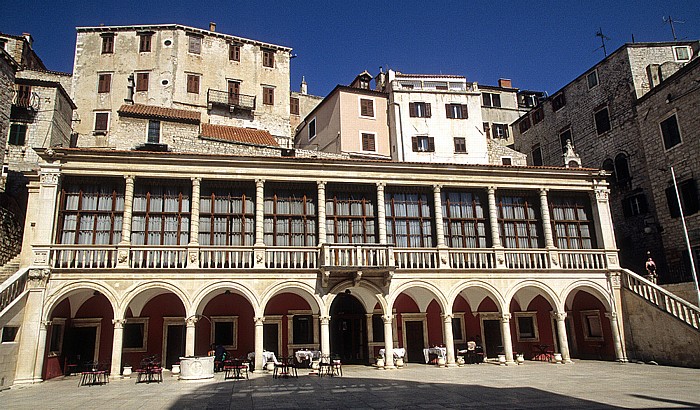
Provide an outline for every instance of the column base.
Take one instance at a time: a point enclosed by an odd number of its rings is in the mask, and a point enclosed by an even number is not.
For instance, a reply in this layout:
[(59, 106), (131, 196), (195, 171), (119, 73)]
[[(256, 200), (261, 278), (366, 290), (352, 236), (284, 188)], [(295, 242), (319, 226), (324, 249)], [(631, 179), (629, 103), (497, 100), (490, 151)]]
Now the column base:
[(507, 366), (511, 366), (513, 365), (517, 366), (517, 362), (513, 360), (509, 361), (506, 361), (505, 365)]
[(27, 379), (16, 379), (13, 381), (13, 385), (32, 384), (43, 382), (43, 378), (29, 378)]
[(449, 363), (444, 367), (448, 367), (450, 368), (454, 367), (458, 367), (458, 364), (456, 363)]
[(565, 362), (563, 363), (568, 364), (574, 364), (574, 363), (571, 359), (567, 359), (563, 361)]
[(398, 368), (394, 365), (386, 365), (382, 368), (385, 370), (395, 370)]

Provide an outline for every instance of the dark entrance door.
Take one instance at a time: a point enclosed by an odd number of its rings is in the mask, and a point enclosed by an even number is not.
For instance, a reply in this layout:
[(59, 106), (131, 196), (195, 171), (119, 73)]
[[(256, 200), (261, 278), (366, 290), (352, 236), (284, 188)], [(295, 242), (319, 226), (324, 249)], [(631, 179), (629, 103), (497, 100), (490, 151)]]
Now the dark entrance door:
[(345, 363), (367, 364), (367, 350), (366, 317), (364, 308), (360, 302), (353, 296), (349, 294), (343, 293), (337, 296), (332, 304), (330, 312), (331, 316), (330, 327), (330, 340), (331, 354), (339, 357)]
[(268, 323), (263, 325), (263, 347), (265, 351), (274, 352), (276, 357), (280, 357), (279, 350), (278, 342), (279, 338), (279, 328), (277, 323)]
[(171, 368), (173, 364), (179, 362), (179, 357), (184, 356), (185, 340), (185, 325), (167, 325), (166, 356), (165, 363), (165, 367)]
[(404, 331), (405, 333), (407, 358), (410, 363), (425, 363), (423, 349), (425, 348), (424, 343), (424, 335), (423, 320), (419, 321), (406, 321)]
[(502, 347), (502, 343), (501, 328), (500, 320), (484, 320), (483, 323), (484, 333), (485, 351), (487, 358), (495, 358), (499, 354), (501, 354)]
[(97, 327), (91, 326), (89, 327), (72, 327), (68, 329), (66, 336), (66, 342), (65, 344), (68, 361), (77, 364), (79, 370), (85, 370), (87, 363), (99, 360), (95, 355), (95, 348)]

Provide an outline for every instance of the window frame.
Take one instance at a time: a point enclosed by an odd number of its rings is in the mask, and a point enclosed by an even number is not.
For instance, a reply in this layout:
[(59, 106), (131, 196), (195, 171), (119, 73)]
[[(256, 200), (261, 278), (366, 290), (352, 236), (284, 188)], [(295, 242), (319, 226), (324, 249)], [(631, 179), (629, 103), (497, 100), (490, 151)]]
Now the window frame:
[(300, 115), (300, 99), (297, 97), (290, 96), (290, 114), (293, 115)]
[(530, 155), (533, 167), (534, 166), (544, 166), (543, 155), (541, 144), (537, 144), (533, 145), (531, 151)]
[[(110, 125), (111, 113), (110, 111), (96, 111), (94, 116), (93, 131), (94, 134), (104, 134), (108, 133), (110, 129)], [(101, 122), (98, 123), (98, 116), (101, 118), (107, 118), (104, 120), (105, 128), (97, 128), (98, 124), (101, 124)]]
[(417, 135), (411, 137), (412, 143), (412, 151), (418, 153), (435, 152), (435, 148), (434, 137), (426, 135)]
[[(200, 190), (200, 197), (196, 200), (200, 201), (200, 229), (198, 235), (199, 242), (203, 245), (220, 246), (253, 246), (255, 239), (255, 198), (254, 188), (248, 185), (228, 184), (224, 185), (214, 184), (207, 184)], [(216, 236), (225, 238), (224, 244), (217, 243)], [(240, 204), (240, 211), (234, 210), (234, 203)], [(210, 201), (208, 207), (202, 202), (207, 199)], [(233, 243), (236, 237), (240, 239), (240, 244)], [(226, 211), (219, 209), (225, 205)], [(220, 229), (223, 225), (225, 231)], [(202, 222), (208, 219), (208, 223)]]
[[(595, 223), (590, 202), (587, 198), (579, 195), (573, 195), (566, 193), (558, 195), (556, 193), (550, 195), (548, 202), (553, 241), (558, 249), (568, 250), (575, 249), (597, 249)], [(566, 219), (567, 214), (574, 217), (573, 219)], [(557, 216), (559, 213), (564, 214), (563, 219)], [(584, 235), (587, 230), (588, 236)], [(559, 234), (563, 231), (563, 235)]]
[(239, 43), (229, 43), (229, 61), (241, 62), (241, 44)]
[(409, 117), (414, 118), (431, 118), (431, 103), (426, 102), (422, 101), (415, 102), (409, 102)]
[(523, 118), (522, 118), (518, 124), (520, 133), (523, 134), (529, 130), (532, 126), (529, 115), (527, 115)]
[[(690, 46), (673, 46), (673, 49), (674, 61), (681, 62), (687, 62), (691, 60), (692, 58), (692, 50)], [(685, 50), (687, 54), (688, 58), (680, 58), (678, 54), (679, 50)]]
[(127, 347), (125, 343), (122, 349), (125, 352), (146, 352), (148, 349), (148, 331), (149, 317), (131, 317), (126, 319), (126, 321), (123, 326), (123, 342), (127, 336), (127, 325), (139, 325), (143, 326), (142, 342), (140, 347)]
[(200, 94), (201, 74), (187, 73), (187, 86), (186, 88), (187, 94)]
[[(434, 202), (429, 194), (425, 191), (418, 189), (408, 189), (404, 190), (389, 190), (385, 192), (385, 207), (387, 239), (387, 243), (392, 244), (397, 247), (416, 248), (431, 248), (435, 246), (435, 240), (436, 230), (434, 226)], [(408, 208), (415, 203), (416, 215), (409, 215)], [(404, 237), (406, 244), (397, 244), (397, 237)], [(397, 205), (404, 208), (407, 213), (399, 212), (397, 215)], [(418, 232), (414, 234), (411, 230), (411, 224), (418, 228)], [(412, 244), (413, 239), (417, 239), (419, 243), (416, 247)], [(402, 225), (405, 229), (396, 230), (398, 225)], [(427, 208), (428, 215), (423, 214)], [(416, 200), (407, 197), (412, 195)], [(402, 195), (404, 199), (396, 199)]]
[(232, 323), (232, 344), (222, 344), (223, 347), (228, 350), (238, 350), (238, 332), (239, 328), (238, 323), (238, 316), (237, 315), (233, 316), (211, 316), (210, 337), (210, 344), (216, 344), (216, 323)]
[(99, 73), (98, 71), (98, 85), (97, 90), (98, 94), (111, 93), (112, 72), (105, 72)]
[[(596, 87), (600, 84), (599, 76), (597, 70), (598, 69), (593, 69), (593, 70), (586, 74), (586, 79), (587, 89), (590, 90)], [(595, 81), (593, 85), (591, 79), (594, 77)]]
[(566, 106), (566, 98), (565, 93), (562, 91), (553, 96), (552, 99), (552, 103), (551, 103), (553, 111), (556, 112)]
[(567, 134), (568, 134), (568, 138), (567, 139), (571, 141), (572, 145), (574, 144), (573, 136), (571, 128), (571, 126), (569, 126), (559, 131), (558, 135), (560, 143), (562, 148), (562, 152), (566, 152), (566, 146), (567, 148), (566, 139), (561, 138)]
[(446, 118), (451, 119), (468, 119), (468, 107), (466, 104), (452, 103), (445, 103), (446, 113)]
[(454, 148), (454, 152), (457, 154), (466, 154), (468, 153), (466, 143), (466, 138), (464, 137), (453, 137)]
[(358, 97), (359, 115), (362, 118), (368, 118), (375, 119), (375, 112), (374, 108), (375, 102), (374, 98)]
[(627, 218), (646, 214), (649, 212), (648, 207), (648, 201), (644, 192), (638, 192), (633, 195), (626, 197), (622, 199), (623, 216)]
[(115, 37), (115, 33), (104, 33), (100, 35), (102, 40), (101, 47), (101, 54), (114, 54)]
[(307, 128), (308, 134), (308, 140), (309, 142), (316, 138), (317, 135), (316, 116), (309, 121)]
[[(263, 232), (266, 246), (294, 246), (307, 247), (316, 246), (318, 242), (318, 229), (317, 192), (308, 185), (293, 187), (274, 185), (265, 187), (264, 199)], [(280, 203), (284, 203), (289, 212), (283, 213), (278, 211)], [(302, 237), (301, 245), (294, 245), (295, 235)], [(295, 204), (301, 203), (301, 212), (294, 212)], [(295, 225), (300, 225), (303, 232), (294, 232)], [(286, 232), (279, 232), (279, 226), (285, 226)], [(313, 227), (313, 232), (310, 231), (309, 227)], [(268, 203), (271, 204), (268, 210)]]
[[(537, 315), (537, 311), (522, 311), (520, 312), (514, 312), (514, 317), (516, 324), (516, 334), (518, 342), (540, 342)], [(532, 336), (523, 335), (521, 329), (520, 318), (529, 318), (532, 322)]]
[[(378, 243), (378, 217), (376, 195), (376, 191), (356, 189), (351, 191), (336, 187), (326, 196), (326, 222), (327, 230), (326, 241), (331, 243), (358, 244), (373, 244)], [(342, 224), (347, 225), (347, 233), (340, 232), (338, 228)], [(359, 207), (361, 211), (360, 215), (354, 214), (352, 209)], [(347, 236), (347, 242), (340, 241), (339, 236)], [(356, 228), (361, 228), (361, 233), (354, 232)], [(347, 213), (338, 210), (347, 207)], [(373, 223), (368, 224), (369, 220)]]
[(482, 92), (482, 106), (486, 107), (495, 108), (501, 108), (502, 106), (501, 98), (500, 93), (486, 92)]
[[(677, 112), (674, 112), (664, 118), (663, 120), (659, 121), (659, 130), (664, 148), (665, 152), (683, 143), (683, 140), (679, 121), (678, 120)], [(677, 132), (677, 142), (674, 141), (676, 140), (670, 141), (670, 136), (667, 138), (665, 131), (664, 124), (673, 118), (675, 119), (675, 128)], [(668, 146), (667, 141), (670, 143), (676, 142), (669, 146)]]
[(149, 72), (136, 72), (136, 78), (135, 91), (138, 92), (148, 92), (149, 88), (149, 84), (150, 74)]
[[(604, 337), (603, 322), (599, 310), (584, 310), (580, 312), (582, 323), (584, 341), (591, 342), (604, 342)], [(591, 328), (591, 323), (588, 319), (594, 317), (597, 319), (600, 330), (600, 336), (594, 335)]]
[(136, 33), (139, 37), (139, 51), (140, 53), (147, 52), (151, 52), (152, 50), (152, 42), (153, 34), (154, 33), (151, 32), (147, 33)]
[[(191, 235), (191, 184), (187, 184), (181, 180), (166, 181), (162, 180), (145, 180), (135, 185), (134, 193), (134, 204), (132, 208), (132, 227), (130, 240), (132, 244), (141, 245), (170, 246), (165, 243), (166, 233), (173, 234), (176, 239), (174, 245), (188, 245)], [(174, 217), (177, 225), (175, 230), (167, 230), (168, 217)], [(167, 210), (168, 201), (174, 198), (178, 209), (173, 211)], [(153, 229), (151, 219), (160, 220), (158, 229)], [(143, 229), (138, 228), (139, 218), (143, 218)], [(143, 209), (139, 209), (137, 205), (139, 201), (143, 201)], [(137, 235), (143, 235), (143, 244), (137, 239)], [(159, 208), (151, 209), (153, 203), (160, 204)], [(162, 188), (161, 192), (153, 192), (154, 188)], [(156, 234), (158, 240), (153, 244)], [(176, 196), (171, 196), (174, 191)], [(186, 203), (186, 210), (183, 208)]]
[(203, 40), (203, 36), (192, 33), (187, 33), (188, 41), (188, 47), (187, 52), (191, 54), (197, 55), (201, 55)]
[(148, 120), (147, 127), (147, 142), (153, 144), (159, 144), (161, 140), (161, 135), (162, 131), (161, 126), (161, 121), (157, 120), (151, 120)]
[[(51, 333), (48, 342), (49, 342), (48, 346), (49, 354), (59, 356), (63, 353), (63, 342), (64, 342), (66, 326), (65, 326), (67, 319), (65, 318), (51, 318)], [(54, 341), (56, 341), (56, 346), (54, 346)], [(60, 332), (57, 330), (60, 326)]]
[[(441, 191), (441, 203), (443, 218), (443, 228), (445, 243), (449, 248), (488, 248), (490, 243), (490, 227), (488, 219), (487, 201), (482, 192), (460, 189), (446, 189)], [(455, 204), (451, 197), (459, 195), (459, 199)], [(459, 208), (459, 215), (453, 215), (453, 211)], [(476, 246), (466, 246), (472, 241)], [(453, 232), (458, 225), (460, 232)], [(468, 232), (473, 232), (475, 235), (469, 235)], [(472, 215), (465, 217), (465, 213)], [(458, 241), (462, 243), (454, 243)]]
[[(17, 337), (20, 332), (20, 326), (8, 325), (2, 326), (2, 334), (0, 337), (0, 344), (7, 344), (18, 343)], [(9, 337), (10, 333), (12, 335), (12, 339), (10, 341)]]
[(261, 47), (262, 59), (262, 66), (268, 68), (275, 68), (275, 51), (271, 49)]
[[(510, 249), (541, 249), (543, 246), (543, 229), (541, 217), (542, 212), (539, 206), (539, 201), (529, 193), (509, 192), (505, 192), (500, 194), (497, 193), (496, 203), (499, 231), (503, 247)], [(523, 218), (516, 217), (516, 208), (522, 209)], [(521, 233), (518, 229), (521, 224), (525, 224), (525, 235), (521, 235)], [(506, 215), (506, 213), (511, 213), (504, 210), (508, 207), (512, 207), (512, 217)], [(522, 241), (526, 241), (528, 245), (534, 244), (534, 246), (522, 246)], [(511, 198), (510, 202), (504, 204), (504, 198)], [(511, 235), (506, 235), (507, 227), (510, 227)], [(509, 246), (509, 241), (514, 241), (515, 246)]]
[[(376, 145), (376, 133), (372, 132), (360, 131), (361, 147), (362, 151), (369, 152), (377, 152)], [(371, 146), (369, 142), (371, 136)]]
[(275, 98), (274, 94), (275, 88), (270, 86), (263, 86), (263, 105), (274, 106), (274, 102)]
[[(491, 128), (493, 131), (492, 130), (493, 139), (502, 139), (506, 140), (510, 137), (509, 134), (509, 128), (508, 124), (494, 123), (493, 123)], [(500, 129), (503, 131), (503, 135), (496, 135), (499, 133), (496, 131)]]
[[(600, 136), (610, 132), (612, 129), (612, 124), (611, 120), (609, 106), (605, 105), (595, 110), (593, 115), (594, 117), (594, 123), (596, 130), (597, 135)], [(599, 125), (598, 114), (606, 111), (606, 115), (607, 129), (601, 130), (601, 126)]]
[(28, 128), (27, 124), (23, 123), (14, 122), (10, 124), (8, 136), (8, 145), (19, 146), (23, 146), (26, 144), (26, 140)]

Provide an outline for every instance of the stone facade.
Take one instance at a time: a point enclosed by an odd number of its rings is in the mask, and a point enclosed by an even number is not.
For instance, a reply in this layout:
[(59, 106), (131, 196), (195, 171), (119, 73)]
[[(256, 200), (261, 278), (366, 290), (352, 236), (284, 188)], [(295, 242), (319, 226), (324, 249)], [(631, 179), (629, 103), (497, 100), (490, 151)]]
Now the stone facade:
[[(214, 32), (214, 25), (207, 30), (177, 25), (146, 26), (78, 27), (72, 92), (78, 107), (75, 131), (79, 134), (78, 145), (115, 147), (123, 136), (108, 132), (106, 140), (94, 137), (95, 112), (109, 113), (109, 122), (114, 122), (116, 112), (126, 99), (141, 104), (200, 111), (202, 122), (266, 130), (282, 142), (289, 142), (289, 76), (290, 48)], [(143, 36), (149, 37), (149, 51), (145, 51)]]
[(514, 143), (514, 134), (512, 124), (517, 121), (520, 116), (528, 112), (531, 107), (538, 101), (543, 94), (542, 92), (537, 92), (521, 90), (512, 87), (512, 82), (508, 79), (499, 79), (499, 86), (494, 86), (479, 84), (479, 88), (482, 93), (482, 109), (483, 129), (486, 137), (504, 146), (512, 147)]
[(323, 97), (309, 94), (307, 93), (308, 87), (306, 82), (304, 79), (298, 92), (292, 91), (290, 94), (290, 106), (291, 108), (292, 101), (295, 100), (299, 110), (296, 114), (290, 111), (290, 128), (292, 139), (296, 135), (296, 131), (301, 121), (305, 119), (308, 114), (315, 109), (318, 104), (322, 102)]
[(526, 166), (527, 164), (527, 155), (503, 145), (497, 141), (491, 139), (487, 140), (489, 157), (489, 164), (498, 164), (507, 165)]
[[(0, 148), (5, 151), (7, 140), (5, 137), (9, 133), (11, 109), (14, 96), (14, 92), (15, 72), (18, 66), (12, 57), (3, 50), (0, 50), (0, 137)], [(0, 182), (0, 188), (3, 192), (5, 188), (5, 182), (6, 176), (2, 175)]]
[[(655, 67), (665, 65), (666, 69), (679, 65), (675, 50), (680, 47), (688, 51), (690, 59), (697, 55), (698, 42), (676, 42), (672, 43), (648, 43), (626, 44), (544, 101), (514, 124), (515, 149), (529, 155), (527, 164), (562, 166), (563, 162), (563, 149), (567, 138), (572, 141), (584, 167), (603, 168), (612, 173), (610, 202), (622, 264), (637, 272), (643, 272), (648, 250), (664, 272), (668, 272), (664, 259), (665, 254), (660, 233), (656, 227), (661, 210), (655, 201), (647, 201), (652, 191), (650, 170), (644, 150), (644, 145), (639, 143), (642, 133), (638, 119), (637, 99), (650, 89)], [(638, 201), (643, 201), (647, 206), (639, 207)]]

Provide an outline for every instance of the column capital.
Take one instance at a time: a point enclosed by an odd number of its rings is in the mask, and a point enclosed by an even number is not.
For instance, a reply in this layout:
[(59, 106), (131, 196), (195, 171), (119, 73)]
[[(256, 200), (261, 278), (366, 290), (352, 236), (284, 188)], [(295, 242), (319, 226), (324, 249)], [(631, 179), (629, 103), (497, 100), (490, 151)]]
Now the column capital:
[(42, 320), (41, 323), (42, 329), (46, 330), (48, 327), (52, 325), (52, 320)]
[(549, 193), (549, 188), (541, 187), (540, 186), (539, 191), (540, 195), (547, 195), (548, 191)]
[(256, 187), (263, 187), (265, 182), (265, 179), (255, 179)]
[(376, 185), (378, 189), (384, 189), (386, 187), (386, 183), (384, 182), (376, 182)]
[(115, 329), (119, 329), (124, 327), (122, 326), (128, 321), (125, 319), (112, 319), (112, 324), (113, 324)]
[(594, 190), (596, 200), (600, 202), (607, 202), (609, 197), (609, 192), (611, 191), (607, 188), (603, 186), (596, 186)]
[(266, 317), (263, 316), (259, 317), (254, 317), (254, 321), (256, 326), (261, 326), (264, 324), (265, 318)]
[(606, 312), (605, 315), (605, 317), (609, 318), (611, 320), (617, 320), (617, 312)]
[(444, 322), (447, 323), (447, 322), (451, 322), (454, 317), (454, 315), (452, 314), (441, 314), (441, 318), (442, 317)]
[(567, 316), (568, 316), (566, 312), (556, 312), (554, 315), (557, 321), (561, 321), (565, 320)]
[(127, 183), (133, 183), (135, 180), (135, 176), (130, 174), (125, 174), (123, 176)]
[(191, 182), (192, 180), (193, 184), (197, 184), (201, 183), (202, 179), (201, 177), (195, 176), (196, 177), (191, 177)]
[(384, 324), (392, 324), (393, 320), (393, 315), (382, 315), (382, 317)]
[(330, 316), (320, 316), (319, 318), (321, 326), (322, 325), (328, 325), (330, 321)]
[(51, 171), (47, 172), (42, 172), (40, 175), (40, 181), (41, 185), (57, 185), (59, 181), (60, 177), (60, 172), (54, 172)]
[(505, 313), (501, 315), (500, 319), (502, 323), (504, 323), (509, 322), (512, 316), (510, 313)]
[(487, 186), (487, 192), (490, 194), (495, 194), (495, 192), (497, 188), (494, 186)]
[(194, 327), (197, 322), (199, 319), (199, 317), (197, 316), (192, 316), (185, 319), (186, 325), (188, 327)]
[(435, 193), (439, 193), (441, 190), (443, 186), (442, 184), (433, 184), (433, 192)]
[(325, 189), (325, 187), (327, 183), (327, 181), (322, 180), (318, 180), (320, 181), (317, 181), (317, 185), (319, 189)]

